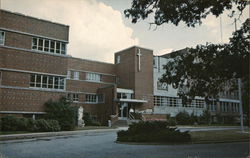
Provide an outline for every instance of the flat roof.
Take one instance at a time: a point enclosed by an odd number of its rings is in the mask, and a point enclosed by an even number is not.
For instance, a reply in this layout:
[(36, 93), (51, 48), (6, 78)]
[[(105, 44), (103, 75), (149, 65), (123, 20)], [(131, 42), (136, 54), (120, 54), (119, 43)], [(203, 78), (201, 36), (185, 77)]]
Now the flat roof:
[(114, 101), (119, 102), (133, 103), (146, 103), (149, 101), (137, 99), (124, 99), (120, 98), (122, 99), (117, 99)]

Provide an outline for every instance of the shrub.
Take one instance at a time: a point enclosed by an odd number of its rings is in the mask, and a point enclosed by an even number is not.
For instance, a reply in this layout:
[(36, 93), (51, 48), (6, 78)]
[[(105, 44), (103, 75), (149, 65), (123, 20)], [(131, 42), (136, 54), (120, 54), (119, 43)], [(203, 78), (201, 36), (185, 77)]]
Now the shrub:
[(86, 126), (99, 126), (102, 124), (94, 119), (93, 118), (88, 112), (84, 112), (84, 114), (83, 119)]
[(34, 120), (30, 118), (18, 118), (14, 116), (6, 116), (1, 118), (2, 125), (1, 128), (2, 131), (59, 131), (60, 129), (60, 127), (58, 121), (54, 120), (43, 120), (45, 119)]
[(175, 128), (172, 128), (168, 127), (168, 123), (167, 122), (159, 121), (147, 122), (149, 121), (145, 122), (134, 123), (130, 125), (128, 130), (126, 131), (122, 130), (117, 132), (117, 141), (134, 142), (149, 142), (174, 143), (187, 142), (191, 141), (190, 133), (186, 132), (181, 132)]
[(169, 117), (171, 118), (168, 118), (167, 122), (169, 126), (176, 126), (176, 121), (174, 117)]
[(195, 120), (191, 119), (190, 115), (186, 112), (179, 112), (176, 116), (176, 120), (177, 124), (182, 125), (189, 125), (195, 123), (193, 121)]
[(5, 116), (1, 118), (2, 125), (1, 128), (2, 131), (14, 131), (18, 130), (18, 120), (15, 116), (7, 115), (9, 116)]
[(48, 132), (53, 131), (51, 132), (60, 131), (60, 127), (58, 121), (56, 120), (50, 120), (38, 119), (40, 120), (36, 120), (35, 123), (35, 131), (39, 131)]
[(54, 101), (50, 100), (45, 103), (45, 109), (46, 113), (45, 118), (48, 119), (57, 120), (62, 130), (73, 130), (76, 124), (77, 112), (77, 108), (72, 106), (70, 106), (70, 102), (67, 101), (65, 97), (63, 97), (58, 100), (60, 101)]

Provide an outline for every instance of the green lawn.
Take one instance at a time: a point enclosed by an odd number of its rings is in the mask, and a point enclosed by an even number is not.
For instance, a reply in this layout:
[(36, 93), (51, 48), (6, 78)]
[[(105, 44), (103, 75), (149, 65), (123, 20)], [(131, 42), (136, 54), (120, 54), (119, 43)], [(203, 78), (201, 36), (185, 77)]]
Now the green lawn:
[[(227, 142), (234, 141), (249, 140), (250, 142), (250, 133), (241, 133), (241, 131), (239, 130), (216, 130), (218, 131), (213, 130), (215, 131), (202, 131), (190, 132), (192, 140), (193, 143), (200, 142), (222, 142), (226, 141)], [(247, 132), (250, 132), (249, 128), (248, 130), (244, 130)]]

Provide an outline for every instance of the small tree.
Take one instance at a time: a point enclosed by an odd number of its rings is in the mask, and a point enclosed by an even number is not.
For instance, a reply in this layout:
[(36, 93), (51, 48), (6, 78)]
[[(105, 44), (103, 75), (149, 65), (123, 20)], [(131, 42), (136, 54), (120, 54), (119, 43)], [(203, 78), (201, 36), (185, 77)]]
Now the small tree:
[(75, 126), (76, 122), (76, 114), (77, 108), (72, 106), (70, 106), (70, 102), (68, 102), (64, 96), (57, 101), (52, 101), (51, 99), (45, 103), (45, 105), (46, 119), (50, 119), (57, 120), (62, 130), (73, 130)]

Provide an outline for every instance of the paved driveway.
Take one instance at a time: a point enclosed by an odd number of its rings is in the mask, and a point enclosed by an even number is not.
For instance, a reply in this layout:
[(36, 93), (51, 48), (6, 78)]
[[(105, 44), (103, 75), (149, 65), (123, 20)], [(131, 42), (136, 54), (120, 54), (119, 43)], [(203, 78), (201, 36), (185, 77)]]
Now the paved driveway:
[(78, 135), (68, 136), (61, 136), (36, 139), (32, 139), (9, 141), (4, 141), (0, 143), (0, 152), (2, 157), (7, 158), (246, 158), (249, 154), (249, 142), (236, 143), (214, 144), (206, 144), (184, 145), (138, 145), (118, 144), (114, 142), (116, 139), (116, 131), (108, 131), (96, 132), (90, 131), (92, 132), (85, 132), (76, 134)]

